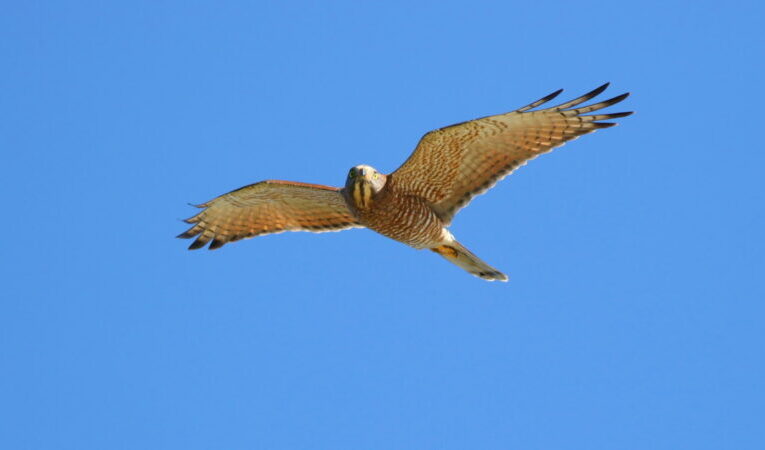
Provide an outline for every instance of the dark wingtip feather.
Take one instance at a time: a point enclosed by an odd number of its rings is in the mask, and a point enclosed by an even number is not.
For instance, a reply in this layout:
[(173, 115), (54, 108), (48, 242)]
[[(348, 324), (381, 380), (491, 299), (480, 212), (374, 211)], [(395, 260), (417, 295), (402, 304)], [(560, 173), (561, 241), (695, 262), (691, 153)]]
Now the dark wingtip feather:
[(610, 82), (607, 82), (602, 85), (596, 88), (590, 92), (584, 95), (584, 97), (587, 97), (592, 98), (598, 95), (604, 91), (610, 86)]
[(608, 122), (595, 122), (591, 124), (594, 126), (592, 127), (599, 129), (612, 127), (618, 125), (618, 123)]
[(618, 103), (630, 96), (629, 92), (622, 94), (611, 99), (607, 100), (603, 102), (602, 103), (608, 106)]
[(581, 96), (559, 105), (548, 109), (548, 110), (563, 111), (583, 103), (595, 97), (604, 91), (611, 83), (606, 83)]
[(191, 238), (197, 235), (199, 233), (193, 232), (192, 233), (193, 228), (192, 228), (176, 236), (176, 238), (187, 239)]
[(625, 93), (609, 99), (604, 101), (575, 109), (567, 110), (572, 111), (578, 114), (588, 113), (594, 111), (606, 108), (622, 101), (628, 97), (631, 93)]
[(540, 105), (549, 101), (555, 98), (559, 95), (565, 90), (561, 88), (553, 92), (545, 97), (541, 99), (534, 103), (538, 103)]
[(516, 112), (525, 112), (537, 107), (551, 100), (559, 95), (564, 89), (560, 89), (546, 96), (523, 107), (516, 110)]
[(633, 114), (635, 112), (629, 111), (631, 112), (621, 112), (604, 114), (590, 115), (581, 115), (580, 117), (586, 118), (590, 118), (595, 121), (606, 120), (625, 117)]
[(633, 111), (628, 111), (630, 112), (626, 112), (612, 113), (608, 114), (609, 118), (617, 118), (626, 117), (631, 115), (635, 112)]
[(225, 245), (226, 241), (217, 239), (213, 239), (208, 249), (209, 250), (214, 250), (219, 248)]
[(188, 248), (190, 250), (195, 250), (203, 247), (207, 244), (208, 240), (202, 238), (204, 237), (201, 236), (195, 240)]

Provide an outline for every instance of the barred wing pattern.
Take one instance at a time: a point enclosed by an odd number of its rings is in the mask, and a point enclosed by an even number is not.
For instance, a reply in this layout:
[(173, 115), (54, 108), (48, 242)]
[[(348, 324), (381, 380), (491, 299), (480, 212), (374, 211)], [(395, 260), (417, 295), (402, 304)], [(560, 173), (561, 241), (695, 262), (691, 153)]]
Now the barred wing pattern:
[(275, 180), (268, 180), (243, 187), (197, 206), (205, 209), (186, 221), (194, 226), (177, 237), (182, 238), (191, 238), (198, 236), (188, 249), (199, 249), (211, 241), (209, 249), (216, 249), (229, 242), (260, 235), (290, 231), (310, 231), (314, 232), (337, 231), (361, 226), (349, 209), (339, 188), (327, 186)]
[(472, 198), (486, 191), (514, 170), (528, 161), (582, 135), (617, 124), (600, 121), (628, 116), (633, 112), (588, 115), (584, 114), (602, 109), (624, 100), (628, 93), (589, 106), (574, 108), (603, 92), (609, 86), (609, 82), (580, 97), (552, 108), (531, 111), (560, 94), (562, 89), (515, 111), (465, 122), (432, 131), (423, 136), (414, 152), (404, 164), (390, 175), (397, 189), (425, 198), (444, 222), (448, 225), (457, 211), (468, 204)]

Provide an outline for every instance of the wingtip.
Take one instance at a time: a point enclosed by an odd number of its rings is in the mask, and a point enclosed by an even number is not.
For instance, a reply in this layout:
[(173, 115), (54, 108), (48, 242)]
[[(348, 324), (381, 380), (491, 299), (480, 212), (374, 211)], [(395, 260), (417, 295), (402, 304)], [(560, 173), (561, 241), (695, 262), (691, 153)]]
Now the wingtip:
[(491, 271), (477, 272), (470, 272), (474, 275), (484, 280), (492, 282), (494, 281), (507, 282), (509, 278), (506, 274), (495, 270)]
[(546, 103), (551, 100), (552, 100), (561, 94), (561, 93), (565, 90), (561, 88), (551, 93), (539, 100), (533, 103), (537, 106)]
[(611, 82), (606, 82), (587, 93), (576, 99), (582, 102), (586, 101), (595, 97), (599, 95), (608, 88)]
[(622, 101), (631, 95), (630, 91), (617, 96), (610, 100), (611, 101), (612, 101), (615, 103)]
[(207, 244), (207, 241), (203, 241), (199, 239), (198, 239), (193, 242), (193, 243), (189, 245), (188, 250), (196, 250), (203, 247)]
[(527, 105), (516, 110), (515, 112), (520, 113), (526, 112), (531, 110), (543, 104), (548, 102), (556, 97), (563, 92), (563, 89), (559, 89), (551, 93), (542, 98)]
[(208, 248), (208, 250), (215, 250), (221, 248), (226, 242), (222, 240), (217, 239), (213, 239)]
[(595, 129), (601, 129), (613, 127), (618, 125), (618, 123), (614, 122), (593, 122), (592, 125), (594, 129), (592, 131)]
[(610, 86), (610, 82), (606, 82), (596, 88), (588, 94), (586, 95), (592, 95), (592, 97), (594, 97), (598, 95), (604, 91)]
[(629, 112), (625, 112), (611, 113), (603, 115), (605, 119), (610, 119), (621, 118), (629, 116), (633, 114), (633, 113), (634, 112), (630, 111)]

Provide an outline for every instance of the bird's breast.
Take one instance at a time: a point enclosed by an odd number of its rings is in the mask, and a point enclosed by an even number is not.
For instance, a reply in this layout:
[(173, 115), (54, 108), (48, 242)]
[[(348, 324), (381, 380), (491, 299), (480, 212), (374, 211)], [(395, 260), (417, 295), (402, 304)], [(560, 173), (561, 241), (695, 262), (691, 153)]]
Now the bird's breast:
[[(433, 243), (442, 241), (443, 223), (423, 200), (417, 197), (386, 192), (375, 198), (368, 208), (357, 208), (360, 222), (370, 229), (396, 240), (417, 248), (430, 247)], [(364, 200), (362, 191), (360, 199)], [(354, 197), (354, 202), (358, 201)]]

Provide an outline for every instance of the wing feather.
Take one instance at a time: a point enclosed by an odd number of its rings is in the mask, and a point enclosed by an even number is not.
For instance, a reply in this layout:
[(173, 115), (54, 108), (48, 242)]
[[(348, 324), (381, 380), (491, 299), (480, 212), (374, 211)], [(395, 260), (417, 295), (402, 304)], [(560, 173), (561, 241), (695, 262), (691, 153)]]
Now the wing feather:
[(240, 188), (197, 206), (203, 210), (185, 221), (193, 226), (177, 237), (182, 238), (197, 238), (188, 249), (198, 249), (210, 243), (209, 250), (220, 248), (227, 243), (250, 237), (287, 231), (310, 231), (314, 232), (335, 231), (361, 226), (347, 205), (339, 188), (312, 184), (272, 180), (268, 180)]
[(582, 96), (550, 108), (533, 110), (559, 95), (560, 90), (517, 110), (507, 113), (464, 122), (429, 132), (421, 139), (416, 149), (403, 165), (391, 174), (389, 181), (402, 191), (425, 198), (444, 222), (448, 224), (459, 209), (467, 205), (472, 198), (486, 191), (507, 175), (530, 160), (584, 134), (616, 125), (616, 123), (602, 121), (629, 116), (632, 112), (584, 115), (613, 105), (625, 99), (629, 92), (592, 105), (574, 108), (603, 92), (610, 85), (607, 83)]

